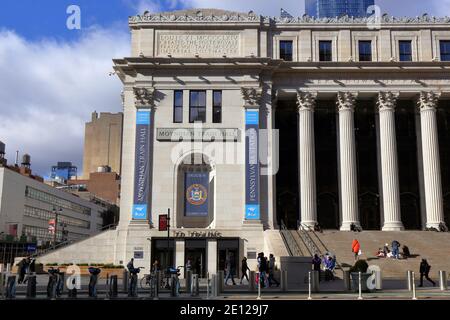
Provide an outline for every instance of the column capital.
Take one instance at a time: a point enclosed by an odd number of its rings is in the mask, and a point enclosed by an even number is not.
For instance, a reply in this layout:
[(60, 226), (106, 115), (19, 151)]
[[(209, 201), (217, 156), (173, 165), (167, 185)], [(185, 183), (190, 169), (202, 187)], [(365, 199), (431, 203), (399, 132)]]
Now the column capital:
[(358, 93), (356, 92), (352, 92), (346, 91), (348, 92), (338, 92), (337, 95), (337, 104), (339, 111), (350, 110), (350, 111), (354, 111), (356, 100)]
[(399, 92), (386, 91), (382, 91), (378, 93), (377, 100), (377, 104), (379, 112), (384, 111), (394, 111), (396, 106), (396, 104), (399, 94)]
[(298, 111), (307, 110), (312, 111), (314, 110), (317, 96), (317, 92), (303, 92), (299, 90), (297, 92), (297, 103)]
[(262, 95), (262, 89), (253, 87), (248, 88), (244, 87), (241, 87), (241, 94), (244, 101), (244, 108), (259, 108), (260, 106)]
[(430, 110), (435, 111), (437, 106), (438, 101), (441, 95), (441, 92), (427, 91), (421, 91), (417, 103), (420, 111), (425, 111)]
[(135, 104), (136, 108), (154, 108), (155, 94), (155, 88), (153, 87), (133, 87), (133, 91), (135, 99)]

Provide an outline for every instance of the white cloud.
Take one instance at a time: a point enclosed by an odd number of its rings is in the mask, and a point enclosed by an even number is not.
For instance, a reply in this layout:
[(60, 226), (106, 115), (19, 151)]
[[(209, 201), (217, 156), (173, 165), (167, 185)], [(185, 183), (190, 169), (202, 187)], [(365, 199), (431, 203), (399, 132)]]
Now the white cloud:
[(29, 42), (12, 31), (0, 30), (0, 100), (0, 140), (6, 144), (8, 161), (13, 164), (15, 157), (15, 150), (19, 150), (20, 154), (29, 153), (32, 157), (32, 169), (43, 175), (48, 174), (51, 165), (58, 161), (73, 161), (81, 172), (84, 132), (84, 123), (90, 120), (91, 111), (120, 112), (121, 108), (120, 94), (122, 86), (117, 77), (110, 77), (107, 72), (112, 71), (112, 59), (129, 55), (130, 38), (128, 33), (95, 28), (91, 28), (77, 41), (69, 43), (45, 40), (34, 42)]

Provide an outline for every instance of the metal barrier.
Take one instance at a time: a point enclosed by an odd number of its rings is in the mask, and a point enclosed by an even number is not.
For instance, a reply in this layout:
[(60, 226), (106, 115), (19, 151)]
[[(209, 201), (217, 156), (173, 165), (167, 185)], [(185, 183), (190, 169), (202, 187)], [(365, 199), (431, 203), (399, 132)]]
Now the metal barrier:
[(101, 270), (98, 268), (89, 268), (90, 278), (88, 290), (89, 293), (89, 297), (96, 298), (97, 298), (97, 291), (98, 275), (100, 274)]
[(128, 296), (129, 297), (138, 297), (137, 288), (138, 278), (137, 273), (132, 273), (129, 281)]
[(185, 284), (185, 290), (188, 294), (189, 293), (191, 292), (192, 282), (191, 284), (192, 278), (192, 271), (188, 270), (190, 271), (186, 271)]
[(288, 290), (288, 282), (287, 271), (285, 270), (280, 272), (281, 276), (280, 280), (281, 284), (281, 288), (282, 292), (287, 292)]
[(446, 291), (448, 286), (448, 280), (446, 271), (441, 271), (443, 270), (439, 271), (440, 285), (440, 290), (442, 291)]
[(158, 270), (157, 272), (155, 272), (153, 277), (151, 278), (150, 287), (150, 297), (156, 299), (154, 300), (159, 299), (160, 280), (161, 274)]
[(351, 283), (350, 272), (349, 270), (345, 270), (344, 272), (343, 270), (343, 277), (345, 289), (346, 291), (350, 291), (352, 290)]
[(223, 291), (224, 293), (224, 271), (222, 270), (220, 271), (218, 271), (218, 295), (220, 295)]
[(109, 286), (108, 297), (111, 298), (117, 298), (118, 296), (118, 277), (117, 275), (113, 275), (110, 277)]
[(126, 270), (123, 271), (122, 286), (123, 291), (126, 295), (128, 293), (129, 281), (129, 272)]
[(6, 298), (8, 299), (12, 299), (16, 297), (16, 276), (14, 275), (10, 275), (7, 277), (6, 290)]
[(319, 292), (320, 273), (319, 271), (312, 271), (311, 273), (311, 277), (312, 291), (315, 292)]
[(49, 280), (47, 286), (47, 297), (51, 299), (56, 299), (57, 293), (57, 287), (58, 277), (56, 273), (56, 270), (49, 270)]
[(4, 299), (5, 289), (5, 278), (6, 274), (2, 272), (0, 272), (0, 298), (3, 299)]
[(179, 289), (180, 285), (179, 283), (178, 276), (176, 274), (172, 274), (171, 279), (171, 297), (178, 297), (179, 295)]
[(194, 274), (192, 275), (191, 284), (191, 296), (199, 296), (199, 276), (198, 274)]
[(36, 276), (35, 274), (27, 277), (27, 288), (26, 297), (29, 298), (36, 298), (36, 283), (37, 285)]
[(218, 274), (213, 274), (212, 277), (212, 296), (214, 297), (218, 297), (220, 295), (219, 288), (220, 278)]
[(410, 270), (408, 270), (406, 275), (407, 279), (406, 278), (407, 284), (408, 291), (412, 291), (412, 271)]
[(254, 292), (256, 291), (255, 274), (256, 274), (255, 271), (250, 271), (249, 274), (249, 290), (250, 292)]

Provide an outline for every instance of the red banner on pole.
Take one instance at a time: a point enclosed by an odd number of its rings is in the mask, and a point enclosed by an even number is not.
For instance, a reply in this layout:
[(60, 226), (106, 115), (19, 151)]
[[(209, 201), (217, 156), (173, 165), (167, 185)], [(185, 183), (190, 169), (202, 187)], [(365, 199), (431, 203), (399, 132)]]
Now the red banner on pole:
[(159, 215), (159, 231), (167, 231), (167, 224), (168, 226), (167, 219), (168, 215)]

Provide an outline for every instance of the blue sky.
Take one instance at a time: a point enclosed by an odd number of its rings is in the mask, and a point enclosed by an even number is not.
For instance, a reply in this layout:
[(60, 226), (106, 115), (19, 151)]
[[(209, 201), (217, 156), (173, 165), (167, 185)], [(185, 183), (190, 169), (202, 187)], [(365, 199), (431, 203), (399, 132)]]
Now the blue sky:
[[(121, 84), (118, 78), (107, 75), (112, 69), (112, 59), (129, 55), (130, 40), (127, 24), (128, 16), (148, 10), (152, 12), (167, 11), (186, 8), (219, 8), (244, 12), (252, 10), (263, 15), (278, 16), (281, 7), (297, 17), (305, 12), (302, 0), (162, 0), (1, 0), (0, 9), (0, 91), (0, 140), (6, 144), (8, 162), (13, 164), (16, 150), (21, 154), (28, 153), (32, 155), (32, 169), (42, 175), (48, 175), (52, 165), (59, 161), (72, 161), (82, 172), (82, 155), (84, 136), (84, 124), (89, 120), (92, 111), (121, 112)], [(417, 16), (426, 12), (438, 16), (450, 15), (450, 0), (377, 0), (382, 12), (397, 16)], [(81, 12), (81, 30), (69, 30), (66, 26), (66, 21), (69, 16), (66, 12), (69, 5), (79, 5)]]

